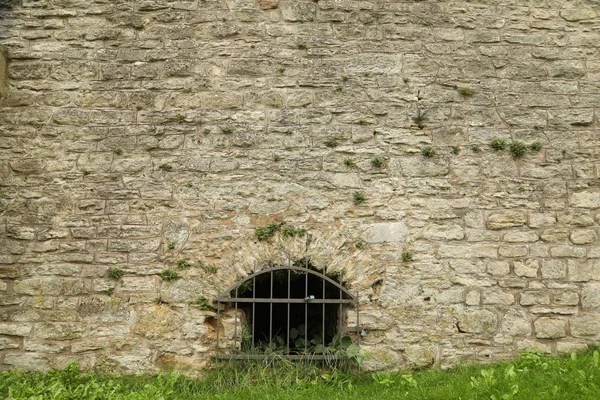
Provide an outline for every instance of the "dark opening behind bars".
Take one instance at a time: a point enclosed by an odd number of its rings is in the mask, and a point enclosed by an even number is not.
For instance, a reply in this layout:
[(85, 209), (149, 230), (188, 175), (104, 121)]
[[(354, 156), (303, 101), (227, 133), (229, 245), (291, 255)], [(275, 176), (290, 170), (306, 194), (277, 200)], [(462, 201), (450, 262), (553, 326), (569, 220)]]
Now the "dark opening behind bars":
[[(343, 307), (350, 304), (355, 306), (357, 314), (357, 326), (359, 326), (358, 295), (354, 296), (339, 283), (323, 274), (308, 268), (293, 266), (278, 266), (258, 271), (239, 281), (220, 294), (217, 300), (217, 349), (220, 349), (221, 311), (222, 305), (232, 305), (235, 311), (234, 316), (233, 348), (238, 349), (238, 336), (242, 333), (240, 348), (243, 354), (219, 354), (214, 357), (221, 359), (259, 359), (274, 353), (283, 358), (298, 359), (310, 355), (310, 359), (331, 358), (331, 354), (327, 356), (317, 354), (319, 344), (326, 346), (350, 329), (343, 327)], [(246, 315), (246, 325), (238, 319), (238, 310), (243, 310)]]

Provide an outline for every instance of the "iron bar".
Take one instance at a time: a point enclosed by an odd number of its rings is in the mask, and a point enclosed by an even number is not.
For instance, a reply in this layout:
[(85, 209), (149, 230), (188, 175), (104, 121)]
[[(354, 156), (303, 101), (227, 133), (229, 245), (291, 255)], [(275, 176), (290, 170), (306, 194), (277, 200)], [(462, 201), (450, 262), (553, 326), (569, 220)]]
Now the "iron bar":
[[(359, 292), (357, 288), (356, 293), (356, 323), (357, 327), (360, 326), (359, 307)], [(359, 346), (361, 342), (361, 337), (360, 332), (358, 332), (357, 337), (357, 342)]]
[[(216, 309), (217, 315), (216, 334), (217, 351), (219, 350), (220, 346), (220, 331), (221, 327), (220, 314), (220, 302), (221, 301), (217, 300), (217, 311)], [(220, 293), (220, 285), (219, 285), (217, 293)]]
[[(305, 316), (304, 331), (305, 341), (304, 339), (305, 345), (305, 353), (309, 352), (308, 351), (308, 323), (307, 319), (308, 315), (308, 302), (305, 301)], [(305, 298), (308, 298), (308, 273), (306, 273), (305, 276)]]
[(271, 347), (272, 343), (272, 339), (273, 319), (273, 271), (271, 271), (270, 276), (270, 298), (271, 302), (269, 304), (270, 311), (269, 328), (269, 347)]
[[(322, 305), (322, 345), (324, 346), (326, 345), (325, 338), (326, 329), (325, 328), (325, 319), (326, 303), (323, 302)], [(325, 288), (326, 283), (323, 279), (322, 281), (322, 300), (325, 300), (326, 294), (326, 286)]]
[[(236, 349), (237, 345), (237, 328), (238, 308), (238, 304), (236, 301), (234, 307), (235, 307), (234, 320), (234, 347), (233, 345), (234, 350)], [(238, 295), (238, 287), (236, 287), (236, 298)], [(241, 348), (242, 347), (240, 343), (240, 350)]]
[[(254, 301), (252, 304), (252, 343), (251, 347), (253, 351), (254, 350), (255, 344), (255, 339), (256, 311), (256, 304)], [(255, 287), (256, 280), (256, 276), (254, 276), (253, 279), (252, 291), (253, 295), (253, 299), (255, 299), (256, 291), (256, 285)]]
[(318, 298), (307, 300), (308, 299), (293, 298), (289, 299), (281, 298), (275, 298), (271, 299), (267, 298), (225, 298), (220, 300), (220, 302), (225, 303), (233, 303), (237, 302), (242, 303), (305, 303), (312, 303), (319, 304), (323, 303), (328, 304), (353, 304), (356, 302), (352, 299), (318, 299)]
[(288, 299), (287, 304), (287, 352), (289, 355), (290, 349), (290, 312), (291, 314), (290, 304), (291, 304), (289, 300), (291, 296), (291, 269), (288, 269), (288, 288), (287, 295)]

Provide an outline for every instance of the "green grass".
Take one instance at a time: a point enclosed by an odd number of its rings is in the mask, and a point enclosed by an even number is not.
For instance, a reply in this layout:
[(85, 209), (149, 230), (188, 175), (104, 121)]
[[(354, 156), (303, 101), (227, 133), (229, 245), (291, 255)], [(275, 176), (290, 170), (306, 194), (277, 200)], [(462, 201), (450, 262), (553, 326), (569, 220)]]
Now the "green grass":
[(52, 371), (47, 373), (10, 371), (0, 373), (0, 397), (13, 400), (36, 399), (73, 400), (77, 399), (114, 400), (144, 400), (163, 399), (180, 400), (207, 399), (238, 400), (242, 399), (299, 400), (371, 399), (434, 400), (460, 399), (465, 400), (564, 399), (583, 400), (600, 398), (600, 354), (596, 348), (584, 352), (555, 358), (551, 358), (534, 351), (526, 352), (513, 362), (498, 363), (485, 366), (463, 366), (449, 371), (425, 370), (412, 372), (347, 374), (339, 371), (326, 372), (314, 366), (282, 361), (266, 361), (253, 363), (221, 365), (209, 371), (200, 379), (187, 378), (179, 374), (172, 373), (156, 376), (121, 376), (93, 373), (79, 373), (75, 364), (62, 371)]

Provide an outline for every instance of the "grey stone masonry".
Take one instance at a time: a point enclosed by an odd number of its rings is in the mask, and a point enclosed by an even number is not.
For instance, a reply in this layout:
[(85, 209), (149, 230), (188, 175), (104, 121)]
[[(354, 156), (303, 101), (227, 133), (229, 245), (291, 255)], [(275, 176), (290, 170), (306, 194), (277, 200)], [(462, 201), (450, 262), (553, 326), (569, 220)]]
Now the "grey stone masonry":
[[(349, 290), (360, 293), (360, 322), (368, 334), (362, 341), (367, 369), (392, 369), (506, 359), (532, 347), (551, 354), (579, 349), (600, 341), (600, 5), (597, 0), (394, 1), (390, 0), (138, 0), (134, 1), (22, 0), (0, 2), (0, 315), (0, 369), (58, 369), (77, 359), (83, 368), (138, 373), (173, 368), (193, 374), (210, 364), (216, 349), (216, 315), (199, 298), (214, 306), (218, 291), (264, 266), (308, 259), (314, 267), (342, 277)], [(281, 223), (306, 230), (308, 237), (277, 234), (259, 242), (254, 229)], [(222, 315), (222, 347), (233, 346), (235, 313), (228, 308)], [(177, 272), (180, 279), (164, 280), (162, 275), (168, 268)], [(354, 310), (348, 310), (345, 323), (356, 323)]]

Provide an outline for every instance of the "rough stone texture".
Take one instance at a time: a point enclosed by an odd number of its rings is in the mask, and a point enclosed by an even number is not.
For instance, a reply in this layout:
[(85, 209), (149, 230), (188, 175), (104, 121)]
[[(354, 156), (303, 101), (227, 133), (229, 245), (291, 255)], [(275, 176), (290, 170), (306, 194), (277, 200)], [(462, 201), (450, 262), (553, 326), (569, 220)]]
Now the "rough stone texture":
[[(569, 351), (599, 341), (600, 309), (600, 175), (600, 101), (599, 9), (597, 1), (316, 1), (274, 0), (93, 2), (39, 0), (0, 2), (0, 61), (0, 368), (49, 369), (79, 359), (81, 367), (130, 372), (151, 372), (172, 367), (192, 373), (207, 366), (216, 350), (214, 312), (200, 310), (192, 304), (199, 296), (213, 302), (219, 291), (260, 267), (308, 258), (317, 269), (342, 274), (351, 292), (360, 291), (361, 324), (368, 332), (362, 344), (372, 356), (368, 369), (455, 364), (466, 359), (487, 360), (508, 357), (530, 347), (546, 352)], [(289, 239), (281, 234), (259, 243), (254, 229), (282, 223), (306, 229), (310, 236)], [(518, 158), (490, 149), (495, 137), (543, 146)], [(223, 313), (223, 349), (233, 345), (233, 310)], [(183, 260), (190, 262), (175, 282), (164, 282), (159, 274)], [(108, 268), (119, 268), (125, 275), (116, 281), (107, 277)], [(356, 323), (353, 308), (345, 314), (346, 324)]]

